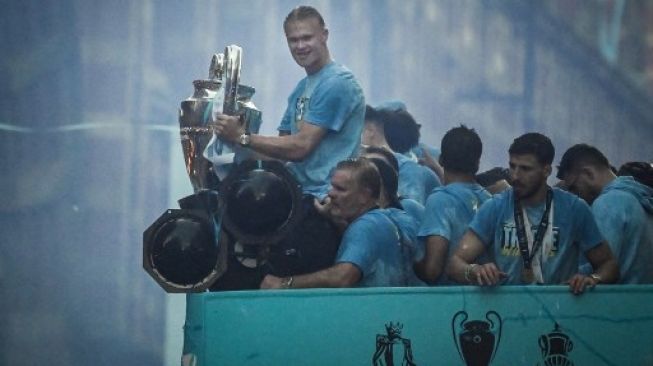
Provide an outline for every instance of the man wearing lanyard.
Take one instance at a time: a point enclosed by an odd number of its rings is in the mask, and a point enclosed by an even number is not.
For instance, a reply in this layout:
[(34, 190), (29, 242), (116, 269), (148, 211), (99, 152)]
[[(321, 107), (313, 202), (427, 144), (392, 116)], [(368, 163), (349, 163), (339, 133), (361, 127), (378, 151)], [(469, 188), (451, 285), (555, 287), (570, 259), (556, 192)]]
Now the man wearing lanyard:
[[(576, 196), (565, 191), (547, 186), (547, 178), (551, 174), (554, 148), (548, 137), (538, 133), (528, 133), (515, 139), (509, 150), (509, 166), (513, 187), (485, 202), (471, 222), (447, 268), (448, 275), (457, 282), (486, 286), (500, 285), (557, 284), (568, 283), (573, 294), (581, 294), (586, 287), (593, 287), (599, 283), (615, 283), (619, 276), (618, 266), (607, 243), (600, 234), (588, 205)], [(582, 251), (594, 269), (590, 275), (577, 274), (579, 256)], [(474, 261), (486, 251), (494, 261), (479, 265)]]

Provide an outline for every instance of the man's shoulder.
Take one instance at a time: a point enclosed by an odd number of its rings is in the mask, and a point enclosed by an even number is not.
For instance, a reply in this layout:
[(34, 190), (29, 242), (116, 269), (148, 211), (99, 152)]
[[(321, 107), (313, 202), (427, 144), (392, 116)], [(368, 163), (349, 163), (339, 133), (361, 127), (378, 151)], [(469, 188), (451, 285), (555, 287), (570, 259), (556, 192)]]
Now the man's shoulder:
[(360, 87), (358, 82), (353, 72), (344, 66), (337, 63), (333, 62), (326, 66), (318, 75), (318, 83), (322, 85), (337, 85), (348, 86), (355, 85), (356, 87)]
[(460, 201), (448, 185), (437, 187), (431, 191), (426, 201), (426, 206), (431, 206), (435, 205), (438, 207), (442, 207), (446, 204), (454, 204)]
[(589, 210), (589, 205), (582, 199), (576, 195), (565, 190), (555, 187), (553, 187), (554, 203), (557, 207), (556, 208), (557, 211), (562, 210), (566, 211)]
[(500, 193), (492, 195), (484, 201), (484, 205), (488, 205), (502, 206), (512, 202), (514, 198), (514, 193), (512, 188), (509, 188)]
[(371, 224), (375, 224), (387, 221), (388, 219), (387, 214), (381, 209), (374, 209), (366, 212), (361, 215), (354, 220), (349, 226), (349, 228), (353, 227), (366, 226)]
[(359, 237), (363, 234), (364, 238), (359, 239), (366, 239), (376, 241), (380, 238), (388, 236), (386, 231), (394, 225), (388, 213), (381, 209), (374, 209), (364, 213), (353, 221), (346, 229), (345, 234), (347, 234)]
[(592, 204), (592, 210), (594, 211), (602, 209), (615, 210), (623, 210), (628, 211), (639, 208), (641, 206), (639, 200), (631, 193), (623, 190), (613, 189), (601, 193)]

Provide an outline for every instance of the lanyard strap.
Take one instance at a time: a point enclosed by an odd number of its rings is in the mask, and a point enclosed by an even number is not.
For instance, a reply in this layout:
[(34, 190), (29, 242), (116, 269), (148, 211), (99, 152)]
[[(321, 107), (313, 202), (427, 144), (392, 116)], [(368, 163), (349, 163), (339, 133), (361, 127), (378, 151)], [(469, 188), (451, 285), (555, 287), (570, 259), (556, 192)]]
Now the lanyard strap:
[(541, 245), (549, 224), (549, 216), (553, 195), (551, 188), (547, 189), (546, 207), (537, 229), (537, 231), (532, 245), (532, 249), (529, 254), (528, 239), (525, 230), (524, 218), (520, 201), (515, 196), (514, 207), (514, 216), (520, 252), (523, 260), (524, 268), (530, 269), (532, 260), (535, 254)]

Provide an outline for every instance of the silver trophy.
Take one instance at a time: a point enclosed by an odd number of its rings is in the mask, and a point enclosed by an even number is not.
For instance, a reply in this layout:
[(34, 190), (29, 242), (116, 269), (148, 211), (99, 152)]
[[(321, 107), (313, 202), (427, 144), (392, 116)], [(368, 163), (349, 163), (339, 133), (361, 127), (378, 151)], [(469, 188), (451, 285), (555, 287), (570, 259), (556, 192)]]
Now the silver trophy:
[(248, 132), (257, 133), (261, 122), (261, 113), (251, 101), (255, 89), (245, 85), (240, 85), (240, 78), (242, 58), (242, 49), (236, 45), (226, 46), (224, 53), (213, 55), (209, 71), (209, 79), (194, 80), (194, 92), (192, 96), (181, 102), (179, 113), (180, 134), (185, 164), (194, 192), (198, 192), (202, 190), (216, 190), (220, 179), (227, 173), (232, 163), (237, 162), (244, 159), (247, 151), (239, 146), (225, 143), (216, 136), (211, 127), (218, 113), (241, 116), (241, 120)]

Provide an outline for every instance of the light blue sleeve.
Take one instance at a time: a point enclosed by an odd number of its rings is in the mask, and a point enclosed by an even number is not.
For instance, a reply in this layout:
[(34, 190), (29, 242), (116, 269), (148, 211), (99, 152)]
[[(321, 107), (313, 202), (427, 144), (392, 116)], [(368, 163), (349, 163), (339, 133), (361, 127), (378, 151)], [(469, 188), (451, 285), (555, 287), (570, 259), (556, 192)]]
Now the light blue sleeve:
[(583, 253), (599, 245), (604, 239), (604, 238), (599, 230), (593, 215), (589, 207), (585, 201), (578, 199), (573, 206), (573, 212), (571, 217), (575, 218), (576, 228), (575, 232), (579, 232), (581, 234), (577, 238), (580, 242), (580, 248)]
[(498, 212), (499, 206), (498, 201), (500, 196), (496, 196), (490, 199), (489, 199), (483, 203), (469, 225), (469, 229), (473, 231), (478, 236), (485, 246), (489, 245), (493, 242), (497, 223), (497, 215), (501, 212)]
[(634, 211), (629, 209), (629, 204), (631, 197), (626, 197), (618, 194), (615, 195), (606, 195), (596, 200), (591, 207), (593, 215), (601, 233), (609, 245), (618, 262), (621, 263), (619, 256), (622, 252), (623, 248), (622, 238), (627, 237), (633, 237), (631, 233), (624, 232), (629, 227), (628, 222), (635, 219), (629, 214)]
[(451, 211), (453, 203), (454, 204), (447, 193), (440, 191), (431, 195), (427, 200), (425, 208), (425, 214), (420, 227), (418, 234), (419, 237), (424, 237), (437, 235), (443, 237), (448, 240), (451, 240), (452, 232), (452, 228), (451, 224), (452, 218), (447, 213)]
[(412, 217), (414, 218), (418, 225), (423, 221), (425, 214), (425, 207), (414, 199), (407, 198), (403, 198), (399, 201), (404, 211)]
[(322, 81), (312, 94), (309, 102), (310, 106), (307, 114), (304, 118), (305, 121), (323, 128), (337, 132), (342, 128), (348, 117), (360, 102), (362, 98), (362, 93), (349, 78), (352, 76), (340, 75), (333, 75)]
[(348, 227), (343, 236), (336, 258), (336, 263), (348, 262), (353, 264), (361, 270), (363, 277), (372, 272), (374, 263), (379, 256), (379, 249), (377, 243), (383, 242), (384, 231), (379, 229), (379, 225), (370, 216), (366, 215), (356, 220)]
[(420, 165), (422, 167), (424, 178), (425, 192), (427, 198), (434, 188), (441, 187), (441, 183), (437, 175), (430, 168)]
[(301, 92), (304, 88), (306, 81), (306, 77), (298, 82), (294, 89), (287, 99), (287, 106), (281, 121), (277, 129), (279, 131), (288, 132), (290, 133), (292, 131), (295, 124), (294, 118), (296, 111), (298, 98), (300, 97)]
[(277, 129), (278, 131), (289, 132), (291, 131), (291, 109), (290, 105), (289, 105), (285, 112), (280, 124)]

